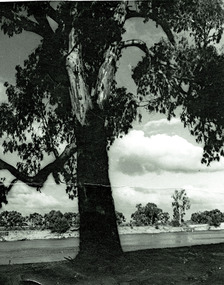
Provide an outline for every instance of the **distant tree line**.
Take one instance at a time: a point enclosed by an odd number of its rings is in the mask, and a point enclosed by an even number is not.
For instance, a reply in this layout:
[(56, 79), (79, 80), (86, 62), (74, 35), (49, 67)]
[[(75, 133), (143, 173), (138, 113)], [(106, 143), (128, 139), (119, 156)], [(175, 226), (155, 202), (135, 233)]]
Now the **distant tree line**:
[(50, 212), (43, 215), (36, 212), (24, 217), (20, 212), (16, 211), (4, 211), (0, 213), (0, 227), (3, 227), (8, 230), (25, 228), (34, 229), (49, 229), (53, 232), (63, 233), (73, 227), (79, 227), (79, 214), (71, 212), (67, 212), (63, 214), (60, 211), (52, 210)]
[[(147, 203), (144, 207), (141, 203), (136, 205), (136, 211), (132, 214), (130, 223), (126, 223), (126, 219), (123, 213), (116, 211), (116, 219), (119, 226), (125, 225), (136, 226), (156, 226), (163, 225), (180, 226), (184, 224), (184, 218), (186, 211), (190, 209), (190, 199), (188, 198), (185, 189), (175, 190), (174, 194), (171, 196), (173, 200), (172, 204), (173, 214), (173, 218), (170, 222), (170, 216), (168, 212), (165, 212), (153, 203)], [(0, 227), (3, 227), (8, 230), (25, 228), (34, 229), (50, 229), (52, 232), (63, 233), (71, 229), (78, 229), (80, 222), (80, 218), (78, 213), (69, 212), (63, 213), (52, 209), (50, 212), (43, 215), (36, 212), (24, 217), (22, 214), (16, 211), (4, 211), (0, 213)], [(211, 226), (219, 226), (224, 220), (224, 213), (217, 209), (214, 210), (194, 213), (191, 216), (191, 222), (198, 224), (208, 224)]]
[(221, 223), (224, 222), (224, 213), (217, 209), (213, 210), (193, 213), (191, 216), (191, 221), (197, 224), (210, 224), (208, 225), (213, 226), (217, 227), (220, 226)]
[[(38, 229), (42, 230), (47, 229), (51, 230), (51, 232), (63, 233), (71, 229), (78, 229), (80, 221), (79, 213), (67, 212), (63, 214), (61, 211), (51, 210), (50, 212), (43, 215), (36, 212), (24, 217), (20, 212), (16, 211), (4, 211), (0, 213), (0, 226), (7, 230), (26, 229), (26, 228), (33, 229)], [(123, 213), (116, 211), (117, 224), (120, 225), (126, 221), (125, 217), (124, 217)]]

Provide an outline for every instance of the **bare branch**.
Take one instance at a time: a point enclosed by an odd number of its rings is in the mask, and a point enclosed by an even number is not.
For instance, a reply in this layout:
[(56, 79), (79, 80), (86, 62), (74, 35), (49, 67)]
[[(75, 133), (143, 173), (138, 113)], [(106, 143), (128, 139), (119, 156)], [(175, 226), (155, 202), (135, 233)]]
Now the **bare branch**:
[(127, 11), (126, 20), (131, 19), (129, 18), (140, 17), (144, 17), (141, 13), (135, 10), (132, 10), (128, 9)]
[(74, 143), (69, 144), (71, 145), (66, 146), (66, 147), (60, 156), (53, 161), (55, 162), (50, 163), (39, 171), (35, 176), (29, 176), (22, 173), (18, 171), (15, 167), (0, 159), (0, 170), (7, 170), (14, 176), (19, 180), (25, 183), (29, 186), (33, 187), (38, 188), (42, 187), (45, 182), (50, 174), (55, 171), (60, 169), (71, 156), (73, 154), (76, 152), (76, 144)]
[(41, 30), (44, 38), (49, 37), (49, 36), (54, 34), (54, 32), (47, 19), (47, 15), (45, 11), (43, 10), (45, 9), (40, 10), (43, 12), (39, 13), (41, 12), (37, 10), (36, 9), (34, 14), (33, 12), (34, 19), (35, 18), (39, 25), (39, 27)]
[(59, 24), (61, 21), (60, 17), (59, 17), (57, 12), (50, 4), (50, 2), (46, 2), (46, 4), (45, 2), (46, 6), (45, 10), (47, 15), (57, 23)]
[(131, 47), (137, 47), (143, 51), (146, 55), (153, 55), (148, 48), (145, 42), (141, 40), (137, 39), (133, 39), (131, 40), (127, 40), (120, 43), (120, 47), (121, 49)]
[(36, 23), (32, 21), (27, 18), (22, 16), (18, 16), (16, 19), (16, 20), (18, 23), (24, 30), (35, 33), (41, 36), (42, 37), (44, 36), (44, 32), (41, 29), (39, 25), (39, 24)]
[(118, 59), (118, 53), (119, 49), (118, 46), (114, 45), (109, 48), (105, 54), (105, 59), (101, 67), (100, 67), (97, 81), (96, 86), (96, 92), (98, 95), (97, 102), (101, 110), (104, 106), (104, 102), (107, 100), (110, 93), (110, 90), (112, 86), (114, 77), (116, 72), (116, 63)]
[[(104, 61), (99, 70), (95, 91), (97, 95), (97, 102), (101, 110), (102, 108), (103, 110), (104, 103), (107, 100), (110, 93), (110, 90), (112, 86), (114, 77), (116, 72), (116, 63), (119, 57), (119, 52), (121, 49), (120, 45), (116, 42), (112, 44), (111, 44), (107, 51), (105, 52)], [(123, 0), (124, 1), (120, 1), (116, 8), (114, 12), (114, 18), (117, 22), (120, 27), (124, 27), (123, 26), (126, 20), (127, 12), (127, 6), (128, 2)]]

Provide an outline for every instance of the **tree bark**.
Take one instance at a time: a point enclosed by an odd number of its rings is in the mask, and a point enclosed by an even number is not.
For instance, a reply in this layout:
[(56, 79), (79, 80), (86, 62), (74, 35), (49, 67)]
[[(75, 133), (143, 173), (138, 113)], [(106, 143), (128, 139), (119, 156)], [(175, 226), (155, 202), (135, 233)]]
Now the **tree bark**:
[(122, 253), (119, 236), (117, 228), (115, 210), (109, 178), (108, 169), (107, 139), (104, 124), (104, 120), (100, 115), (100, 111), (98, 107), (96, 107), (87, 113), (87, 120), (88, 124), (79, 127), (77, 138), (77, 169), (78, 191), (80, 222), (80, 250), (77, 258), (84, 258), (85, 260), (94, 259), (101, 260), (115, 257)]

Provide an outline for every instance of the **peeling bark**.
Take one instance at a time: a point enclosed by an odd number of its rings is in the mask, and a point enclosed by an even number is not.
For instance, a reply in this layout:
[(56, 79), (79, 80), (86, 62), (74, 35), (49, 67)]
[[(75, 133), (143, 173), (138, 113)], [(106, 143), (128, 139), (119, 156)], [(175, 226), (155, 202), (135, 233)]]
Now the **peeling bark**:
[(116, 63), (118, 59), (118, 46), (111, 46), (107, 51), (105, 55), (105, 59), (100, 69), (96, 86), (96, 91), (98, 95), (97, 99), (97, 103), (102, 110), (104, 106), (104, 103), (108, 98), (109, 97), (114, 78), (115, 78), (116, 68)]
[(86, 113), (89, 108), (91, 108), (91, 101), (89, 91), (87, 86), (85, 82), (83, 64), (81, 52), (81, 45), (77, 44), (74, 31), (74, 28), (72, 28), (69, 37), (69, 52), (66, 58), (66, 67), (70, 83), (70, 96), (73, 114), (74, 114), (81, 125), (83, 125), (86, 123), (85, 120)]
[[(119, 58), (120, 52), (120, 46), (119, 42), (114, 42), (108, 49), (105, 54), (104, 61), (99, 71), (98, 78), (96, 86), (97, 102), (101, 110), (104, 106), (104, 102), (106, 102), (111, 93), (111, 88), (115, 77), (116, 69), (116, 64)], [(127, 12), (127, 1), (121, 1), (120, 3), (115, 10), (114, 15), (114, 19), (119, 23), (117, 24), (122, 28), (126, 20)]]
[(119, 24), (119, 25), (123, 26), (124, 22), (126, 21), (127, 11), (127, 5), (128, 1), (125, 1), (123, 0), (118, 6), (115, 11), (114, 18)]

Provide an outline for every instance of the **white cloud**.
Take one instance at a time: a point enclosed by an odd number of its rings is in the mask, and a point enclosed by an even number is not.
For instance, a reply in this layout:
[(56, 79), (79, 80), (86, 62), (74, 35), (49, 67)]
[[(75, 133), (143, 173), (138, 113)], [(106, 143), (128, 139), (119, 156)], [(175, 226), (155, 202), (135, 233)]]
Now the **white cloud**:
[[(128, 220), (130, 219), (132, 213), (134, 213), (136, 209), (136, 204), (140, 203), (144, 206), (148, 203), (154, 203), (160, 208), (164, 211), (169, 213), (172, 220), (173, 209), (172, 211), (172, 195), (175, 189), (179, 189), (180, 188), (170, 188), (156, 189), (133, 187), (127, 187), (118, 187), (113, 189), (115, 204), (117, 210), (123, 212)], [(181, 189), (185, 189), (188, 197), (189, 197), (191, 205), (190, 209), (186, 213), (185, 220), (191, 219), (191, 214), (200, 211), (210, 210), (214, 209), (218, 209), (224, 213), (224, 206), (222, 202), (224, 194), (221, 190), (213, 192), (211, 188), (200, 187), (193, 185), (183, 185)]]
[(172, 118), (169, 122), (168, 120), (164, 118), (165, 119), (156, 120), (147, 122), (144, 126), (144, 129), (153, 128), (157, 128), (163, 126), (171, 126), (181, 124), (181, 122), (179, 118)]
[(134, 130), (122, 139), (118, 139), (111, 148), (112, 166), (124, 173), (130, 175), (141, 175), (150, 172), (160, 173), (164, 171), (175, 172), (192, 173), (202, 171), (218, 171), (224, 169), (224, 162), (222, 159), (220, 163), (213, 163), (211, 168), (201, 164), (201, 160), (203, 151), (201, 147), (193, 145), (183, 138), (177, 135), (171, 136), (164, 134), (158, 134), (150, 137), (146, 137), (143, 131), (137, 130), (139, 131)]
[[(142, 191), (138, 188), (125, 186), (126, 187), (118, 187), (113, 189), (113, 195), (114, 197), (116, 210), (123, 212), (128, 221), (130, 219), (132, 212), (133, 214), (136, 210), (136, 204), (140, 204), (141, 203), (144, 207), (148, 202), (153, 203), (154, 203), (160, 208), (164, 211), (171, 211), (171, 196), (169, 192), (163, 191), (151, 191), (146, 189)], [(164, 199), (164, 195), (165, 193), (165, 197), (168, 199)]]
[[(13, 189), (9, 193), (8, 198), (8, 204), (3, 206), (2, 211), (7, 210), (9, 211), (14, 210), (21, 212), (24, 216), (34, 212), (45, 213), (49, 212), (51, 210), (61, 210), (62, 212), (71, 211), (75, 211), (75, 205), (74, 201), (70, 200), (65, 193), (64, 189), (56, 189), (58, 195), (52, 195), (47, 190), (40, 193), (33, 188), (28, 188), (24, 183), (20, 183), (15, 185)], [(56, 187), (53, 184), (52, 187)]]
[(0, 103), (5, 102), (7, 102), (6, 87), (5, 87), (3, 82), (0, 82)]

